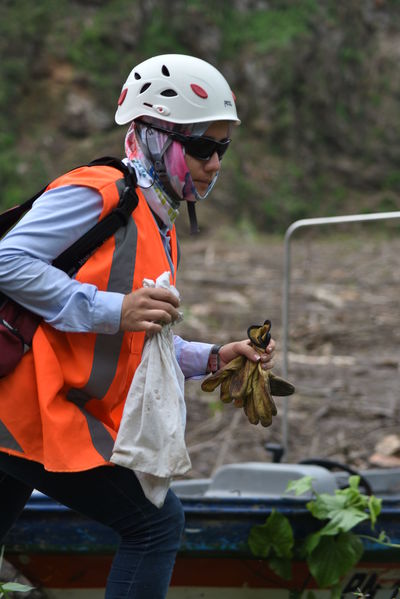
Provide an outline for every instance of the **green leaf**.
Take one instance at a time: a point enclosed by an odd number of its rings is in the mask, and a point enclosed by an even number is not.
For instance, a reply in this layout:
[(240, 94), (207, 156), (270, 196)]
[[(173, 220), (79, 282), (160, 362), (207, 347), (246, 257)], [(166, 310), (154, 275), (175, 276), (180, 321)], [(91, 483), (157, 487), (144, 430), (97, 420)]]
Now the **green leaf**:
[(354, 489), (349, 488), (347, 489), (337, 491), (337, 494), (344, 497), (347, 505), (351, 507), (358, 507), (361, 509), (365, 509), (368, 505), (368, 497), (362, 494), (358, 491)]
[(351, 533), (340, 533), (337, 537), (328, 536), (322, 537), (317, 547), (312, 553), (307, 560), (310, 572), (321, 588), (328, 587), (339, 584), (340, 580), (360, 559), (363, 553), (363, 545), (359, 537)]
[(340, 509), (330, 514), (330, 522), (319, 531), (322, 536), (331, 535), (335, 535), (341, 532), (348, 532), (358, 524), (363, 521), (369, 518), (368, 514), (356, 508), (346, 508), (344, 509)]
[(294, 537), (291, 525), (288, 519), (280, 513), (276, 512), (273, 515), (273, 521), (270, 522), (275, 532), (273, 539), (273, 548), (277, 556), (279, 557), (292, 558), (292, 551), (294, 544)]
[(298, 496), (312, 490), (312, 482), (313, 478), (310, 476), (305, 476), (301, 478), (296, 480), (290, 481), (287, 486), (286, 491), (293, 491), (297, 497)]
[(390, 539), (387, 535), (385, 531), (381, 531), (378, 537), (378, 542), (383, 542), (381, 543), (388, 542), (390, 543)]
[(352, 488), (347, 488), (345, 493), (339, 490), (335, 495), (321, 494), (313, 501), (308, 503), (307, 506), (313, 516), (321, 520), (331, 520), (320, 533), (323, 535), (334, 535), (340, 532), (345, 532), (350, 530), (359, 523), (369, 518), (365, 510), (366, 505), (362, 497), (356, 489)]
[(359, 475), (353, 475), (349, 477), (348, 481), (349, 485), (348, 486), (353, 489), (358, 490), (359, 487), (360, 477)]
[(320, 531), (317, 531), (317, 532), (309, 534), (306, 538), (301, 549), (301, 551), (305, 558), (311, 554), (317, 546), (320, 541), (321, 538)]
[(382, 499), (379, 499), (373, 495), (368, 498), (368, 508), (370, 513), (371, 525), (371, 526), (373, 530), (376, 523), (377, 518), (379, 515), (381, 511), (382, 503)]
[(270, 569), (274, 571), (277, 575), (289, 581), (292, 577), (292, 571), (291, 566), (292, 560), (289, 558), (272, 557), (268, 562)]
[(361, 494), (357, 489), (349, 487), (345, 489), (335, 491), (336, 495), (344, 498), (347, 506), (352, 507), (357, 507), (360, 509), (366, 509), (368, 506), (368, 496)]
[(34, 589), (34, 587), (22, 584), (15, 582), (8, 582), (6, 583), (2, 583), (1, 585), (1, 589), (6, 591), (15, 592), (28, 592)]
[(271, 513), (266, 520), (265, 524), (252, 527), (248, 541), (252, 553), (258, 557), (267, 558), (272, 549), (276, 556), (284, 558), (292, 558), (292, 550), (294, 543), (293, 531), (289, 521), (285, 516), (273, 509)]
[(355, 507), (357, 506), (361, 509), (366, 509), (368, 506), (369, 497), (359, 492), (359, 482), (360, 478), (357, 474), (349, 478), (349, 487), (335, 491), (335, 494), (341, 496), (345, 497), (347, 505)]
[(346, 498), (340, 495), (319, 494), (315, 500), (307, 503), (307, 507), (313, 516), (318, 519), (323, 520), (330, 518), (331, 514), (335, 512), (344, 508), (346, 504)]
[(272, 543), (269, 537), (270, 532), (267, 524), (263, 524), (252, 527), (248, 538), (248, 544), (252, 553), (256, 556), (262, 558), (268, 557), (271, 547)]

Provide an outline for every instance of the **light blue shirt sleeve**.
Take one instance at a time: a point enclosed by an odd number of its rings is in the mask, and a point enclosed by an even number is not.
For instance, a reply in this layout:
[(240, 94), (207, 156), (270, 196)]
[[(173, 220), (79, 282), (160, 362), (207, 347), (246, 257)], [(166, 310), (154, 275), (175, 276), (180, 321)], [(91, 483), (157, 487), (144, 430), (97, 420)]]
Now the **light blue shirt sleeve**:
[(31, 209), (0, 242), (0, 291), (37, 314), (57, 329), (64, 331), (106, 333), (116, 333), (119, 329), (123, 294), (99, 291), (94, 285), (81, 283), (51, 265), (52, 261), (97, 223), (102, 209), (102, 199), (99, 193), (87, 187), (75, 186), (64, 186), (46, 192), (35, 201)]
[(212, 346), (212, 344), (197, 342), (191, 342), (183, 340), (183, 339), (175, 334), (174, 339), (175, 350), (177, 359), (185, 378), (197, 378), (204, 377), (206, 373), (208, 361)]

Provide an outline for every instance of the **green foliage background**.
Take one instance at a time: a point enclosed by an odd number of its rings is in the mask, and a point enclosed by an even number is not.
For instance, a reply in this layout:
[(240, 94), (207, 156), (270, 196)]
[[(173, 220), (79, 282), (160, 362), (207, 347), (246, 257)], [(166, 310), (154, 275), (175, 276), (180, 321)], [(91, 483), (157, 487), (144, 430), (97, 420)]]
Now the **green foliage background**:
[(154, 0), (145, 3), (138, 0), (3, 0), (0, 8), (0, 204), (3, 209), (24, 199), (64, 170), (104, 154), (122, 155), (124, 131), (112, 122), (121, 85), (134, 65), (153, 54), (178, 52), (200, 56), (223, 71), (235, 92), (242, 125), (235, 134), (235, 142), (224, 160), (224, 169), (209, 210), (217, 212), (220, 218), (270, 231), (282, 230), (298, 217), (398, 209), (400, 142), (398, 48), (400, 44), (400, 3), (396, 0), (186, 0)]

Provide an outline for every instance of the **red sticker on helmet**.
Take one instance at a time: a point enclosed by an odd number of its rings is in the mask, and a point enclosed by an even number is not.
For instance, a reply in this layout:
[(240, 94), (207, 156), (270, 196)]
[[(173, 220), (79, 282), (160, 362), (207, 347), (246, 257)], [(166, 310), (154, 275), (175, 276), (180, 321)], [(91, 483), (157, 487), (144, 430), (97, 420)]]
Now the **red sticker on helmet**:
[(205, 99), (208, 98), (208, 94), (207, 93), (203, 88), (196, 84), (191, 84), (190, 86), (194, 93), (200, 97)]
[(234, 93), (232, 91), (232, 96), (235, 103), (236, 101), (236, 97)]
[(126, 87), (125, 89), (123, 89), (120, 95), (118, 102), (118, 106), (122, 105), (126, 97), (128, 90)]

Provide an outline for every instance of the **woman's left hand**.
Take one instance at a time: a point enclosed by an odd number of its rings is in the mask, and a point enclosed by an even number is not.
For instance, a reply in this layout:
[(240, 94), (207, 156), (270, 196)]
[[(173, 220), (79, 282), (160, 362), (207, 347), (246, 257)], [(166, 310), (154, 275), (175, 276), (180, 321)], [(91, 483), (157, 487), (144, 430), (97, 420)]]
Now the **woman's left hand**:
[(260, 354), (251, 347), (249, 338), (241, 341), (228, 343), (222, 346), (219, 351), (220, 363), (220, 367), (222, 368), (229, 362), (241, 354), (253, 362), (261, 361), (262, 368), (266, 370), (273, 368), (274, 364), (273, 359), (276, 345), (274, 340), (272, 338), (266, 349), (266, 352)]

